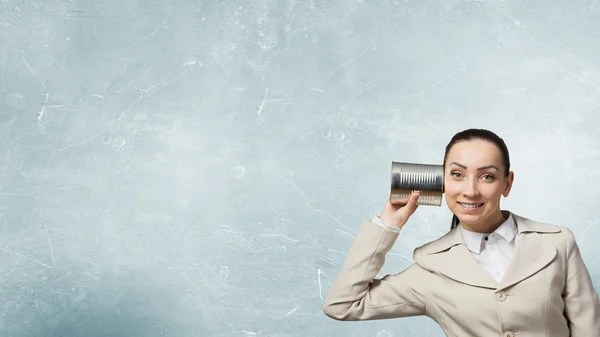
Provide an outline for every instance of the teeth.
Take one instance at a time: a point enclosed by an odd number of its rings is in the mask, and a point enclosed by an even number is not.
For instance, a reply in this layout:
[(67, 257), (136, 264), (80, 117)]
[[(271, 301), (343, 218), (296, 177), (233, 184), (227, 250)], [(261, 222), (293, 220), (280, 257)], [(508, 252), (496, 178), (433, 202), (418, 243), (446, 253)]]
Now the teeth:
[(462, 206), (466, 208), (471, 208), (471, 209), (479, 207), (483, 205), (482, 203), (476, 204), (471, 204), (461, 203)]

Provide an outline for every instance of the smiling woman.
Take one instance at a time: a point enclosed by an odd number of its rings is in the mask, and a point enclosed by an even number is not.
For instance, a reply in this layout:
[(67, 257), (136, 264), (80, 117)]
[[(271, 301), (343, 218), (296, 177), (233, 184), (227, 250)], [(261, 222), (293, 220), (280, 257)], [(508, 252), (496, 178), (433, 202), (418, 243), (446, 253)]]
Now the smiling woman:
[(446, 148), (444, 160), (444, 184), (446, 203), (454, 215), (450, 231), (438, 239), (415, 249), (413, 264), (399, 273), (376, 278), (401, 229), (416, 210), (419, 191), (412, 193), (406, 205), (394, 205), (387, 201), (380, 216), (376, 216), (370, 221), (364, 221), (349, 250), (340, 272), (326, 297), (323, 310), (329, 317), (339, 320), (371, 320), (426, 315), (438, 323), (447, 336), (461, 337), (476, 336), (514, 336), (575, 337), (600, 336), (600, 302), (571, 230), (567, 228), (538, 222), (500, 208), (500, 199), (509, 195), (515, 176), (510, 169), (509, 151), (503, 140), (491, 131), (470, 128), (455, 135)]

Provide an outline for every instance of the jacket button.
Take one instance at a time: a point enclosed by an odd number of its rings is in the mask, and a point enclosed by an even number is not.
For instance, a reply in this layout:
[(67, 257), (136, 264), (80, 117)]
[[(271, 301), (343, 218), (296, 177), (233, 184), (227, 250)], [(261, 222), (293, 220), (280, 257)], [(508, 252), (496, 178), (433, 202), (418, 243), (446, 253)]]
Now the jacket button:
[(512, 332), (508, 331), (509, 332), (505, 332), (503, 335), (503, 337), (514, 337), (514, 334)]
[[(496, 294), (496, 296), (497, 300), (501, 302), (505, 301), (506, 297), (506, 294), (504, 292), (500, 292)], [(509, 336), (512, 337), (512, 336), (513, 335)]]

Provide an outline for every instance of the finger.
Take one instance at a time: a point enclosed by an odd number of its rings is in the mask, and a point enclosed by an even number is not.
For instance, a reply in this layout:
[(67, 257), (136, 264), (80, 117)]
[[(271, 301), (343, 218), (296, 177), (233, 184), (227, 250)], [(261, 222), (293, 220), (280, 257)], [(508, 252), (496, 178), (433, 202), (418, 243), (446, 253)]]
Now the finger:
[(421, 193), (420, 191), (412, 191), (408, 201), (408, 206), (413, 207), (417, 206), (417, 203)]
[(420, 196), (420, 192), (418, 191), (413, 191), (409, 197), (408, 203), (407, 204), (405, 208), (405, 214), (408, 218), (409, 217), (415, 212), (418, 207), (417, 203)]

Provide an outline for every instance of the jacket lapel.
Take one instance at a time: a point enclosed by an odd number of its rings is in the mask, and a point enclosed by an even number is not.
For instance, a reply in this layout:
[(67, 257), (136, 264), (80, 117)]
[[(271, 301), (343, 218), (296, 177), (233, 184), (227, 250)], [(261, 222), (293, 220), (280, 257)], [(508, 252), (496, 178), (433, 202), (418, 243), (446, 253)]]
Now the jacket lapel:
[(539, 223), (513, 214), (513, 217), (517, 225), (518, 229), (516, 240), (516, 248), (510, 265), (498, 288), (500, 290), (507, 288), (527, 278), (536, 273), (553, 261), (557, 253), (556, 248), (551, 244), (545, 241), (543, 237), (544, 233), (558, 233), (561, 231), (559, 227), (551, 225)]
[(518, 227), (515, 251), (510, 265), (501, 283), (496, 282), (475, 260), (466, 246), (458, 227), (454, 228), (442, 237), (419, 248), (419, 254), (415, 254), (415, 261), (424, 268), (432, 271), (439, 272), (456, 281), (474, 286), (500, 290), (515, 284), (536, 273), (550, 263), (555, 257), (557, 253), (556, 248), (542, 239), (543, 233), (560, 233), (560, 227), (541, 223), (530, 220), (512, 213), (513, 218)]
[(440, 272), (446, 276), (459, 282), (474, 286), (495, 289), (497, 288), (498, 284), (477, 262), (473, 257), (468, 249), (465, 245), (459, 228), (457, 227), (450, 231), (443, 237), (423, 247), (424, 254), (416, 262), (421, 264), (424, 268)]

